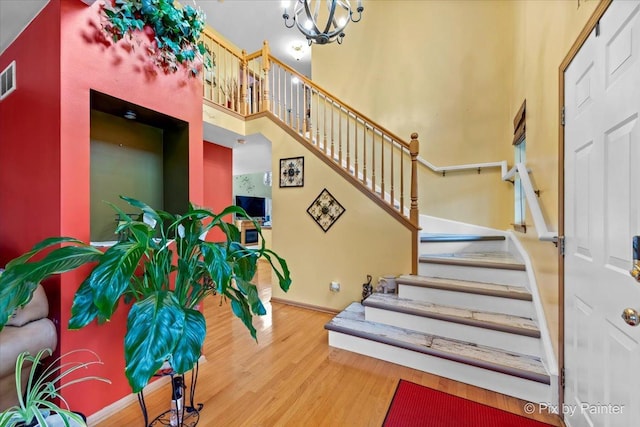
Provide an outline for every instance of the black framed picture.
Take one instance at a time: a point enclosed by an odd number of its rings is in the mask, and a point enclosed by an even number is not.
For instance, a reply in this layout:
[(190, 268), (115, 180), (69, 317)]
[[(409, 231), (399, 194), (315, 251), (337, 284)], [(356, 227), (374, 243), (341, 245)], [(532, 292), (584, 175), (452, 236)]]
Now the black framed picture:
[(280, 159), (280, 187), (304, 187), (304, 157), (294, 157), (292, 158)]
[(332, 226), (342, 215), (346, 210), (325, 187), (308, 208), (307, 212), (322, 229), (326, 233)]

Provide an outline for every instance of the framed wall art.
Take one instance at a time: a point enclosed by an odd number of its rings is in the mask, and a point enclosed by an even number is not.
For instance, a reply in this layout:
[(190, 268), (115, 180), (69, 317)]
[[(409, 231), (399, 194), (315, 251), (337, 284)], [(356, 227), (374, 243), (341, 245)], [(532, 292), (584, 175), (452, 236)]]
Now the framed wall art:
[(346, 210), (325, 187), (308, 208), (307, 212), (322, 229), (326, 233), (345, 211)]
[(280, 159), (280, 187), (304, 187), (304, 157), (294, 157), (292, 158)]

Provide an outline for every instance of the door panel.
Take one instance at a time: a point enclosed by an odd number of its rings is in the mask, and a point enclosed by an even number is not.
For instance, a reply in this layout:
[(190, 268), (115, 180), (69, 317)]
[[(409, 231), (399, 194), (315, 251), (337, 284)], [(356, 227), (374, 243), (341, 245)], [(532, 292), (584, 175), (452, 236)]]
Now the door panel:
[(631, 253), (628, 238), (637, 225), (631, 209), (633, 202), (631, 198), (632, 168), (631, 162), (634, 157), (634, 145), (631, 139), (632, 133), (637, 127), (637, 115), (626, 119), (621, 123), (616, 125), (613, 130), (607, 133), (604, 138), (605, 150), (605, 194), (604, 201), (606, 210), (604, 218), (606, 242), (606, 262), (609, 267), (618, 267), (617, 272), (627, 276), (631, 263)]
[(592, 237), (590, 231), (591, 215), (590, 200), (589, 195), (592, 191), (592, 186), (590, 169), (590, 165), (593, 160), (592, 157), (593, 141), (589, 141), (584, 145), (578, 148), (574, 154), (575, 176), (575, 182), (582, 183), (575, 191), (573, 197), (573, 203), (575, 207), (574, 214), (574, 223), (576, 230), (576, 247), (577, 255), (584, 257), (587, 262), (592, 261), (591, 245)]
[(565, 420), (569, 426), (610, 426), (635, 425), (640, 416), (640, 399), (634, 398), (635, 386), (640, 380), (640, 328), (627, 325), (620, 316), (627, 306), (640, 310), (640, 285), (628, 274), (632, 264), (632, 237), (640, 234), (640, 126), (638, 119), (640, 111), (640, 10), (640, 1), (613, 1), (599, 23), (600, 34), (592, 33), (565, 72), (565, 232), (566, 236), (565, 265), (565, 367), (566, 371)]

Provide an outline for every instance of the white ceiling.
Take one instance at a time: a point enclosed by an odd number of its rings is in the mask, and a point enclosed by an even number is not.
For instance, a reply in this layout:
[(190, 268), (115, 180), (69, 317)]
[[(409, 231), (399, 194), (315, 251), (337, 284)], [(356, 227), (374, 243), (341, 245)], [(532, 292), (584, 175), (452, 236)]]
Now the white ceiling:
[(39, 12), (50, 0), (0, 0), (0, 54), (12, 43), (22, 30)]
[[(295, 42), (306, 44), (306, 38), (295, 28), (288, 29), (284, 26), (282, 0), (196, 0), (196, 5), (204, 11), (209, 25), (233, 43), (250, 53), (260, 50), (264, 40), (268, 40), (272, 54), (307, 77), (311, 77), (311, 48), (300, 61), (296, 61), (290, 54), (290, 47)], [(183, 0), (187, 5), (191, 1)]]
[[(306, 43), (305, 38), (295, 28), (287, 29), (284, 25), (282, 17), (283, 11), (280, 0), (182, 0), (186, 4), (194, 4), (205, 12), (207, 19), (207, 23), (236, 45), (250, 53), (260, 49), (264, 40), (268, 40), (273, 55), (310, 78), (311, 68), (311, 50), (299, 61), (294, 60), (289, 51), (292, 44), (296, 41)], [(0, 0), (0, 54), (5, 49), (48, 2), (50, 0)], [(88, 4), (96, 0), (81, 0)]]
[[(281, 0), (182, 0), (186, 4), (194, 3), (205, 12), (208, 24), (233, 43), (250, 53), (260, 49), (264, 40), (268, 40), (272, 54), (304, 75), (311, 77), (311, 50), (299, 61), (295, 61), (288, 50), (295, 41), (306, 43), (305, 38), (294, 28), (289, 30), (283, 25)], [(234, 174), (240, 174), (260, 172), (271, 170), (271, 143), (261, 135), (241, 136), (229, 131), (204, 123), (204, 139), (232, 148), (234, 152)], [(0, 54), (4, 51), (50, 0), (0, 0)], [(245, 139), (245, 144), (237, 144), (237, 139)], [(81, 0), (91, 4), (95, 0)]]
[(245, 136), (240, 135), (223, 128), (204, 122), (203, 131), (203, 139), (233, 149), (233, 174), (238, 175), (262, 172), (271, 171), (271, 142), (266, 138), (260, 134), (256, 134)]

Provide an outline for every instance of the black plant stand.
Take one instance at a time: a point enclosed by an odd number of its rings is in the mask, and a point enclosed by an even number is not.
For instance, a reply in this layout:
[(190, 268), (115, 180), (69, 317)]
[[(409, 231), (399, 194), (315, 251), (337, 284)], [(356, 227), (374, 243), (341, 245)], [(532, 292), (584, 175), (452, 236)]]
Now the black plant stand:
[[(189, 388), (189, 404), (186, 403), (186, 396), (181, 413), (181, 417), (182, 422), (177, 425), (180, 427), (195, 427), (199, 421), (199, 412), (204, 407), (202, 403), (194, 404), (194, 399), (199, 367), (198, 361), (195, 366), (191, 371), (191, 382)], [(144, 418), (145, 427), (164, 426), (171, 426), (170, 422), (172, 411), (170, 410), (165, 411), (150, 422), (149, 421), (147, 409), (144, 397), (143, 391), (138, 392), (138, 399)], [(160, 373), (153, 376), (165, 376), (169, 375), (171, 377), (172, 391), (172, 397), (177, 390), (173, 390), (174, 382), (175, 372), (171, 371), (166, 373)], [(183, 385), (184, 383), (184, 376), (183, 374)]]

